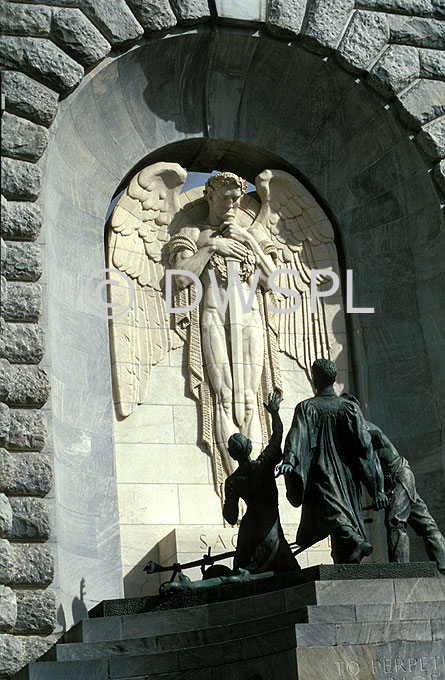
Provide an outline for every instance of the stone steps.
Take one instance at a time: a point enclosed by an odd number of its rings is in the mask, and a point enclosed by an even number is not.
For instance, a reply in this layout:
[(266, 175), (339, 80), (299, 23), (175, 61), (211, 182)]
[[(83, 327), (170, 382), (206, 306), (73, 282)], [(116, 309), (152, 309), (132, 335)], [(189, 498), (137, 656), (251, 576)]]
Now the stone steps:
[(126, 655), (124, 651), (121, 656), (98, 659), (63, 661), (39, 661), (31, 664), (15, 676), (16, 680), (101, 680), (144, 677), (149, 678), (168, 673), (177, 673), (206, 670), (215, 667), (225, 668), (228, 664), (242, 664), (248, 660), (271, 656), (279, 657), (280, 653), (295, 650), (296, 642), (294, 625), (260, 634), (228, 641), (148, 654)]
[[(196, 606), (134, 614), (119, 614), (83, 620), (72, 629), (43, 657), (16, 675), (15, 680), (158, 680), (242, 680), (257, 676), (271, 680), (294, 679), (307, 680), (332, 680), (343, 667), (348, 678), (349, 668), (335, 665), (349, 662), (352, 675), (359, 665), (378, 664), (382, 654), (412, 658), (417, 649), (439, 653), (444, 638), (445, 620), (445, 578), (389, 578), (366, 579), (336, 578), (308, 582), (274, 591)], [(308, 674), (308, 666), (317, 668), (317, 676)], [(325, 670), (322, 662), (327, 659), (329, 663)], [(399, 651), (401, 640), (406, 647)]]
[(272, 632), (280, 628), (291, 626), (307, 620), (307, 611), (305, 607), (297, 610), (251, 620), (234, 623), (207, 628), (125, 639), (109, 640), (98, 642), (59, 643), (51, 648), (39, 661), (60, 661), (83, 660), (96, 658), (110, 658), (115, 656), (160, 653), (181, 649), (185, 647), (201, 647), (262, 634)]
[[(85, 619), (81, 621), (65, 634), (60, 643), (93, 642), (140, 637), (141, 630), (145, 630), (147, 637), (205, 629), (267, 617), (308, 607), (309, 623), (330, 623), (330, 618), (336, 621), (414, 619), (437, 617), (444, 619), (445, 579), (422, 578), (418, 579), (402, 579), (324, 581), (308, 583), (270, 593), (184, 609), (151, 612), (133, 615)], [(431, 611), (431, 616), (423, 616), (426, 601)]]
[(162, 673), (153, 672), (153, 668), (148, 668), (139, 675), (112, 675), (113, 671), (106, 660), (69, 662), (62, 664), (33, 664), (41, 668), (33, 668), (31, 675), (25, 675), (22, 671), (14, 677), (14, 680), (30, 679), (35, 680), (109, 680), (115, 678), (119, 680), (180, 680), (233, 680), (242, 680), (260, 678), (270, 680), (297, 679), (296, 668), (295, 649), (284, 652), (280, 652), (251, 659), (244, 659), (234, 662), (228, 662), (218, 666), (206, 666), (201, 668), (181, 669)]
[(64, 634), (63, 638), (59, 641), (64, 643), (93, 642), (141, 637), (141, 630), (146, 631), (144, 637), (208, 628), (261, 619), (274, 615), (281, 615), (286, 612), (293, 612), (317, 601), (316, 596), (315, 584), (312, 582), (279, 591), (201, 606), (179, 609), (158, 611), (131, 615), (84, 619)]

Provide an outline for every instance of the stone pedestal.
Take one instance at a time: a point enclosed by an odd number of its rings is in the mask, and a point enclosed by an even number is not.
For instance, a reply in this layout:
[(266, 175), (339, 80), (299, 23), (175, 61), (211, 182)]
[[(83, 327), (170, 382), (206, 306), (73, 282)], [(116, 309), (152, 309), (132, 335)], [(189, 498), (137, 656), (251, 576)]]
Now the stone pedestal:
[(205, 590), (177, 592), (170, 597), (150, 597), (105, 601), (90, 612), (90, 617), (78, 623), (38, 662), (31, 664), (17, 676), (17, 680), (101, 680), (114, 679), (211, 680), (243, 680), (257, 678), (272, 680), (428, 680), (445, 680), (444, 622), (445, 616), (445, 579), (437, 576), (434, 563), (399, 565), (324, 565), (312, 567), (297, 574), (280, 575), (260, 581), (223, 585)]
[[(444, 631), (445, 601), (445, 579), (438, 577), (433, 579), (423, 578), (390, 578), (320, 582), (316, 584), (317, 604), (308, 606), (308, 623), (296, 624), (296, 644), (298, 680), (342, 679), (381, 680), (443, 680), (445, 676), (445, 635)], [(415, 573), (416, 565), (382, 565), (384, 571), (393, 568), (401, 574)], [(366, 565), (372, 570), (379, 565)]]

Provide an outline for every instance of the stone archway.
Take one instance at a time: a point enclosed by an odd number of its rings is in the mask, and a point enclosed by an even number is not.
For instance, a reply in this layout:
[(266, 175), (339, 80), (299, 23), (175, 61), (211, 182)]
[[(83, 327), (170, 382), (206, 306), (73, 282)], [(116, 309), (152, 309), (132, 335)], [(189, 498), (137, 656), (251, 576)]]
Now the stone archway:
[[(345, 242), (345, 255), (355, 272), (357, 306), (375, 305), (376, 314), (357, 319), (358, 344), (365, 370), (364, 392), (372, 417), (400, 441), (418, 432), (414, 414), (423, 408), (432, 379), (427, 347), (422, 338), (420, 304), (413, 276), (421, 243), (430, 243), (439, 227), (440, 213), (432, 182), (422, 159), (405, 132), (374, 95), (334, 63), (277, 42), (222, 28), (217, 34), (203, 30), (194, 35), (175, 36), (140, 47), (105, 67), (72, 98), (67, 99), (50, 153), (44, 191), (48, 252), (48, 302), (53, 384), (53, 434), (56, 448), (64, 443), (56, 465), (56, 481), (59, 485), (59, 516), (82, 514), (90, 538), (106, 531), (111, 540), (83, 556), (91, 583), (102, 583), (94, 600), (104, 599), (121, 579), (116, 557), (118, 542), (116, 517), (113, 511), (113, 451), (110, 439), (111, 393), (106, 322), (83, 313), (82, 280), (103, 267), (103, 220), (110, 199), (119, 183), (142, 160), (167, 143), (182, 145), (181, 161), (200, 170), (234, 168), (251, 180), (260, 162), (243, 150), (265, 149), (302, 173), (335, 215)], [(72, 552), (83, 550), (81, 537), (61, 552), (61, 579), (69, 579)], [(225, 73), (219, 66), (221, 53), (227, 70), (238, 73), (242, 87), (223, 89)], [(82, 496), (79, 507), (69, 480), (82, 479)], [(415, 362), (415, 383), (409, 391), (412, 363)], [(427, 430), (433, 432), (437, 423), (431, 413)], [(75, 570), (81, 569), (82, 557), (79, 553)], [(104, 567), (110, 580), (103, 585)], [(98, 507), (97, 498), (103, 499), (106, 507)], [(423, 190), (410, 199), (419, 184)], [(175, 146), (164, 158), (175, 156)], [(67, 518), (59, 526), (70, 526)], [(74, 452), (82, 451), (78, 462)], [(206, 67), (206, 81), (201, 75)]]
[[(362, 389), (372, 415), (404, 450), (438, 519), (442, 520), (439, 400), (443, 391), (440, 326), (443, 310), (440, 290), (443, 268), (443, 215), (440, 206), (443, 181), (441, 105), (442, 83), (439, 10), (411, 20), (404, 33), (404, 13), (386, 13), (377, 1), (354, 12), (347, 2), (317, 3), (287, 16), (269, 8), (268, 17), (231, 17), (238, 28), (230, 28), (206, 12), (190, 17), (178, 1), (156, 22), (150, 14), (138, 16), (150, 36), (141, 46), (96, 68), (64, 102), (49, 136), (45, 129), (54, 114), (57, 96), (39, 83), (65, 94), (81, 80), (83, 70), (75, 60), (89, 66), (105, 56), (108, 46), (86, 58), (99, 30), (117, 50), (138, 41), (143, 29), (123, 2), (103, 15), (90, 4), (81, 10), (54, 9), (54, 23), (35, 37), (31, 30), (11, 23), (3, 40), (6, 68), (27, 73), (7, 73), (4, 176), (9, 260), (6, 270), (11, 301), (26, 290), (38, 300), (32, 309), (8, 302), (5, 354), (8, 383), (5, 399), (11, 423), (23, 423), (26, 434), (40, 434), (22, 446), (34, 452), (45, 444), (42, 414), (47, 412), (51, 435), (44, 450), (55, 453), (57, 501), (49, 497), (59, 573), (54, 586), (68, 610), (86, 570), (89, 576), (86, 599), (92, 602), (121, 594), (120, 568), (115, 559), (118, 544), (112, 447), (107, 434), (109, 375), (105, 325), (98, 323), (78, 325), (83, 275), (103, 266), (102, 222), (113, 193), (129, 171), (157, 148), (180, 141), (194, 146), (196, 138), (218, 140), (196, 148), (196, 168), (236, 166), (240, 172), (249, 172), (238, 142), (265, 149), (297, 169), (334, 215), (344, 236), (345, 256), (354, 270), (358, 306), (375, 305), (377, 314), (361, 320), (355, 334), (365, 372)], [(92, 34), (79, 48), (69, 42), (67, 32), (54, 29), (67, 12)], [(25, 580), (49, 610), (55, 606), (46, 587), (54, 577), (48, 572), (43, 576), (26, 575)], [(47, 266), (41, 291), (35, 283), (42, 273), (36, 240), (43, 206), (44, 230), (39, 238)], [(42, 497), (47, 490), (30, 485), (24, 490), (48, 517)], [(181, 23), (207, 21), (193, 28), (181, 27), (169, 36), (150, 32), (171, 28), (176, 18)], [(17, 446), (13, 427), (6, 439), (9, 459), (15, 464)], [(275, 34), (275, 38), (252, 34), (251, 20)], [(13, 508), (21, 504), (11, 482), (4, 487)], [(430, 36), (424, 39), (411, 28), (427, 21)], [(49, 392), (45, 368), (52, 378), (52, 407), (43, 409)], [(18, 132), (29, 143), (27, 151), (13, 141)], [(97, 511), (97, 494), (111, 502)], [(47, 309), (37, 325), (42, 294)], [(79, 494), (71, 480), (86, 483)], [(29, 93), (24, 99), (16, 95), (18, 87)], [(24, 543), (24, 552), (36, 549)]]

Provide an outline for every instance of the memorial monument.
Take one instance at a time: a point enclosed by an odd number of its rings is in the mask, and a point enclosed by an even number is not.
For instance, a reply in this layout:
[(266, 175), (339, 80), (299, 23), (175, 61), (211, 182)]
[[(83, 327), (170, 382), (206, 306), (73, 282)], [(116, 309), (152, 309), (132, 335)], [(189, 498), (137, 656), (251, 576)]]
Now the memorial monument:
[[(328, 539), (297, 557), (310, 581), (249, 597), (249, 602), (214, 602), (196, 612), (196, 636), (187, 627), (188, 612), (160, 612), (143, 620), (154, 634), (142, 643), (119, 639), (121, 622), (103, 615), (119, 601), (157, 593), (159, 582), (150, 585), (141, 567), (150, 559), (167, 564), (205, 554), (235, 550), (238, 528), (225, 525), (222, 516), (222, 486), (232, 465), (222, 438), (227, 426), (252, 438), (252, 461), (268, 443), (272, 426), (261, 405), (274, 386), (283, 392), (280, 413), (287, 433), (295, 405), (313, 396), (309, 366), (320, 356), (337, 362), (339, 392), (350, 390), (361, 400), (363, 416), (378, 425), (410, 465), (417, 490), (443, 535), (445, 527), (443, 435), (444, 372), (443, 314), (445, 167), (444, 126), (444, 14), (440, 1), (384, 0), (208, 0), (21, 1), (1, 5), (2, 131), (2, 289), (0, 370), (0, 675), (8, 677), (47, 650), (65, 630), (66, 640), (48, 652), (54, 656), (23, 671), (30, 677), (96, 675), (197, 672), (209, 676), (295, 674), (311, 669), (318, 677), (390, 676), (397, 680), (442, 675), (443, 578), (436, 577), (435, 564), (384, 563), (386, 539), (383, 518), (366, 510), (372, 556), (349, 568), (347, 583), (340, 580), (341, 565), (331, 565)], [(205, 306), (162, 319), (156, 296), (169, 280), (158, 268), (186, 270), (196, 227), (224, 232), (247, 265), (255, 253), (260, 222), (273, 246), (261, 250), (265, 260), (300, 272), (303, 302), (295, 314), (274, 314), (288, 294), (268, 290), (262, 267), (250, 321), (259, 357), (259, 313), (264, 350), (254, 379), (232, 355), (250, 346), (239, 341), (242, 324), (235, 323), (225, 337), (227, 358), (211, 376), (205, 365), (205, 324), (197, 316)], [(166, 241), (155, 245), (149, 211), (145, 237), (114, 232), (107, 219), (123, 191), (136, 205), (147, 188), (137, 183), (159, 165), (174, 167), (163, 197), (162, 176), (154, 182), (170, 209), (158, 216)], [(232, 174), (250, 183), (232, 219), (209, 218), (210, 185), (179, 191), (185, 177), (216, 172)], [(110, 261), (112, 238), (143, 244), (147, 277), (144, 285)], [(308, 313), (310, 282), (304, 272), (315, 264), (340, 276), (338, 293), (317, 300), (316, 314)], [(299, 511), (286, 502), (283, 475), (277, 479), (283, 534), (291, 543), (299, 526)], [(134, 650), (153, 648), (155, 636), (176, 633), (182, 649), (140, 660)], [(172, 273), (172, 306), (183, 307), (196, 282), (177, 290), (178, 277)], [(425, 560), (424, 543), (408, 529), (411, 561)], [(190, 245), (171, 252), (167, 241), (180, 233), (191, 236)], [(237, 374), (229, 390), (216, 384), (226, 365)], [(144, 320), (146, 295), (146, 281), (155, 281), (148, 322)], [(254, 239), (247, 255), (234, 222)], [(124, 658), (100, 657), (121, 645)], [(239, 309), (226, 309), (224, 320), (239, 320)], [(317, 292), (328, 292), (331, 282), (317, 283)], [(210, 296), (205, 272), (198, 279)], [(335, 623), (325, 619), (337, 604)], [(280, 283), (292, 291), (295, 277)]]

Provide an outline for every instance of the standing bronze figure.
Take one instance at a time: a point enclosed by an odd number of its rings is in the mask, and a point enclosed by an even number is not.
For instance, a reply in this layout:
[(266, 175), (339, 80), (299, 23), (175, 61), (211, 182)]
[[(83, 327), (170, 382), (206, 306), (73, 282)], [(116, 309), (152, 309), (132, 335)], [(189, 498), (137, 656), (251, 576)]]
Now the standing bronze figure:
[(388, 557), (390, 562), (409, 562), (410, 556), (409, 537), (407, 533), (407, 525), (411, 526), (415, 533), (422, 538), (429, 559), (436, 562), (439, 573), (445, 575), (445, 540), (435, 520), (431, 515), (425, 502), (417, 493), (416, 488), (415, 478), (407, 460), (401, 455), (389, 439), (378, 426), (368, 421), (368, 428), (371, 434), (373, 447), (380, 461), (385, 481), (385, 490), (389, 499), (389, 504), (385, 511), (385, 522), (387, 534)]
[(365, 486), (378, 508), (385, 507), (388, 501), (384, 491), (384, 479), (378, 460), (372, 449), (371, 438), (359, 405), (350, 400), (336, 395), (333, 385), (336, 377), (336, 366), (331, 360), (319, 359), (312, 364), (312, 376), (316, 395), (298, 404), (295, 410), (293, 421), (285, 443), (284, 461), (280, 471), (285, 475), (288, 500), (296, 507), (302, 505), (301, 521), (297, 533), (296, 542), (302, 546), (309, 546), (331, 535), (332, 556), (335, 563), (358, 563), (373, 550), (367, 538), (362, 516), (361, 495), (361, 483)]
[(223, 508), (224, 519), (232, 525), (237, 522), (239, 510), (239, 499), (243, 499), (247, 506), (247, 510), (240, 523), (237, 546), (233, 566), (235, 571), (241, 567), (253, 573), (259, 573), (267, 571), (286, 572), (299, 570), (300, 568), (284, 536), (279, 517), (278, 500), (278, 491), (275, 480), (275, 467), (282, 459), (281, 443), (283, 432), (283, 427), (279, 412), (280, 400), (279, 393), (268, 394), (268, 403), (265, 407), (272, 417), (272, 435), (268, 445), (256, 460), (251, 460), (252, 442), (239, 432), (229, 437), (228, 452), (238, 464), (237, 468), (225, 481), (225, 500)]

